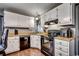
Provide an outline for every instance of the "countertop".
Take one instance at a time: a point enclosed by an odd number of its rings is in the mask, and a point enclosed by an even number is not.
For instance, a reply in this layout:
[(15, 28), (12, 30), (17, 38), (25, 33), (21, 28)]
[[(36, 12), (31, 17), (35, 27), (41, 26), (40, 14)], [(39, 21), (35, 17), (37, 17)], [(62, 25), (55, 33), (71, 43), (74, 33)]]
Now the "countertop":
[(43, 36), (48, 37), (48, 33), (46, 32), (42, 32), (38, 33), (34, 34), (36, 33), (33, 34), (32, 32), (32, 35), (39, 35)]
[[(41, 35), (47, 37), (48, 37), (48, 33), (46, 32), (37, 32), (39, 33), (32, 32), (29, 32), (25, 33), (18, 33), (17, 37), (18, 36), (25, 36), (36, 35)], [(13, 34), (15, 33), (9, 33), (10, 34), (7, 36), (12, 37), (17, 36)]]

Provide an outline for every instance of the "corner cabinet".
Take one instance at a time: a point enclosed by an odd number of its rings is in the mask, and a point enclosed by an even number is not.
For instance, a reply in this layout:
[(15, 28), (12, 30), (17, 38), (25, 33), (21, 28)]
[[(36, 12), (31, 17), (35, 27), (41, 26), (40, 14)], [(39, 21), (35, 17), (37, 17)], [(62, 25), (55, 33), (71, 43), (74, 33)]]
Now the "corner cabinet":
[(58, 9), (58, 16), (59, 24), (65, 25), (70, 24), (74, 24), (74, 21), (72, 17), (73, 16), (72, 12), (73, 10), (72, 6), (74, 6), (70, 3), (65, 3), (63, 4), (62, 4), (57, 7)]

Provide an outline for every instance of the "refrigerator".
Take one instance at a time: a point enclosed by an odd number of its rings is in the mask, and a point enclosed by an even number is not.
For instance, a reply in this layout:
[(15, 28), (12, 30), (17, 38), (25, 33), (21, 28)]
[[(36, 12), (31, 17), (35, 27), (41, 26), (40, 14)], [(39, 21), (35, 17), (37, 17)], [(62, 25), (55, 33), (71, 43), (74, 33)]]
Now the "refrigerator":
[(75, 13), (76, 25), (76, 34), (75, 47), (75, 55), (78, 56), (79, 56), (79, 3), (77, 4), (75, 4)]

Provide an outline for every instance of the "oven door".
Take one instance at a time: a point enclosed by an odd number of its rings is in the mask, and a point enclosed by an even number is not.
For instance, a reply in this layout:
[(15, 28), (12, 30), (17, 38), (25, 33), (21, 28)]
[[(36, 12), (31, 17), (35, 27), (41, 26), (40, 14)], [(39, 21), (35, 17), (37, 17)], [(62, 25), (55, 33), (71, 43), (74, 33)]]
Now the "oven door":
[(52, 55), (53, 55), (54, 50), (53, 47), (53, 41), (48, 40), (50, 39), (44, 38), (42, 41), (42, 50), (43, 50), (48, 53)]

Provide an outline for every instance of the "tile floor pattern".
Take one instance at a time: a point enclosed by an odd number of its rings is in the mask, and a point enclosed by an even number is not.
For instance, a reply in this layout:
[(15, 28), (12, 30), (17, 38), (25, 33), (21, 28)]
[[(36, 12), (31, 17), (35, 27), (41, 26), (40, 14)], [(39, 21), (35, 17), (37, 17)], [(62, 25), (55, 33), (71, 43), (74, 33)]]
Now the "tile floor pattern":
[(7, 55), (8, 56), (44, 56), (44, 54), (42, 54), (40, 50), (32, 48), (28, 49), (25, 50), (21, 51), (20, 51)]

